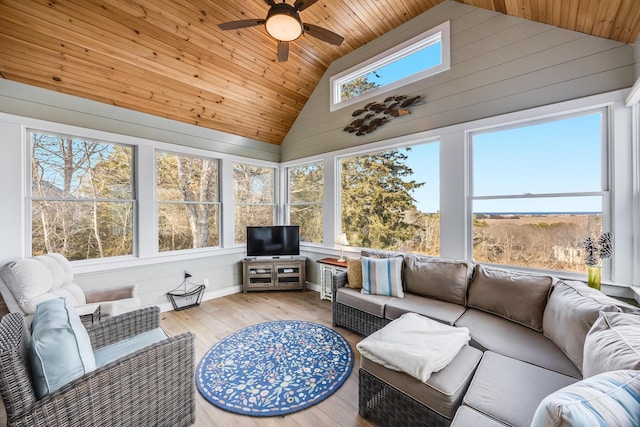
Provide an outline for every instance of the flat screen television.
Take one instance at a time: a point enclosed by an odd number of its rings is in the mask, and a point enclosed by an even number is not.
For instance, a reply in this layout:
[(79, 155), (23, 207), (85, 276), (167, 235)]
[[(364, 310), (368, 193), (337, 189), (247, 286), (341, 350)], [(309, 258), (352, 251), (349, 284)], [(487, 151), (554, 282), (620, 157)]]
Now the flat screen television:
[(292, 256), (300, 254), (300, 247), (299, 226), (295, 225), (289, 225), (285, 226), (247, 226), (247, 257), (269, 257)]

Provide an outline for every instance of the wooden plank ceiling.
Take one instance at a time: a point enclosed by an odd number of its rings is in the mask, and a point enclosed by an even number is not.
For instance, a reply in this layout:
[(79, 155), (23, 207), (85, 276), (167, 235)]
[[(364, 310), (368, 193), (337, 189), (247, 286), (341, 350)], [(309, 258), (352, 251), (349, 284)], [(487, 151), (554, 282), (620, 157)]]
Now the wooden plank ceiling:
[[(331, 62), (431, 8), (444, 0), (321, 0), (301, 12), (302, 21), (324, 27), (345, 37), (345, 42), (337, 48), (306, 35), (291, 43), (290, 61), (280, 64), (276, 59), (276, 42), (268, 36), (262, 26), (223, 32), (217, 26), (220, 22), (265, 17), (269, 6), (261, 0), (0, 0), (0, 74), (4, 78), (270, 143), (280, 144), (326, 69)], [(633, 43), (640, 32), (640, 0), (458, 0), (466, 4), (627, 43)]]

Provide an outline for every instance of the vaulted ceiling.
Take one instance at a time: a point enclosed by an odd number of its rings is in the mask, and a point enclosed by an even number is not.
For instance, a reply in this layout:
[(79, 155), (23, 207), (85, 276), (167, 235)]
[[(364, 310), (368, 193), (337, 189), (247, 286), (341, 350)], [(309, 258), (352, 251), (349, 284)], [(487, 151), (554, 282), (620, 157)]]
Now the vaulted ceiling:
[[(291, 43), (289, 62), (277, 62), (277, 42), (267, 35), (263, 26), (230, 31), (219, 30), (218, 24), (229, 21), (265, 17), (269, 7), (264, 0), (0, 0), (0, 74), (3, 78), (127, 108), (273, 144), (280, 144), (330, 63), (435, 6), (444, 0), (320, 0), (300, 13), (304, 22), (320, 26), (344, 36), (345, 40), (339, 48), (306, 35)], [(633, 43), (640, 32), (640, 0), (456, 0), (462, 3), (626, 43)]]

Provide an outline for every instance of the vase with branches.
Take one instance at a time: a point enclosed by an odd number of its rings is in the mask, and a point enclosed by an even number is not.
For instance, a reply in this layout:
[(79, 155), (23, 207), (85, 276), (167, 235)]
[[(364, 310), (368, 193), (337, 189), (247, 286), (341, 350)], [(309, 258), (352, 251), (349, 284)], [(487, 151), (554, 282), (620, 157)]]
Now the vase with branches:
[(611, 257), (612, 253), (612, 236), (610, 232), (603, 233), (596, 239), (590, 236), (584, 239), (583, 245), (585, 249), (584, 260), (587, 267), (588, 285), (593, 288), (600, 290), (601, 286), (601, 276), (602, 260)]

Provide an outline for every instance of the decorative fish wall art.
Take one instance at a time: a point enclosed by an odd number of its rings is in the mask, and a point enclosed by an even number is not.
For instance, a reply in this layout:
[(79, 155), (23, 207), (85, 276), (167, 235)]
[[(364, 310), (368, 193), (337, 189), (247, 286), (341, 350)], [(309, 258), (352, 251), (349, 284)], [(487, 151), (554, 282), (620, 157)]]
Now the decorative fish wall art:
[(361, 109), (355, 110), (352, 114), (353, 120), (342, 130), (349, 133), (354, 133), (358, 136), (362, 136), (372, 132), (392, 119), (404, 115), (411, 114), (410, 107), (424, 103), (424, 96), (418, 96), (396, 95), (387, 97), (382, 103), (374, 102), (368, 103)]

